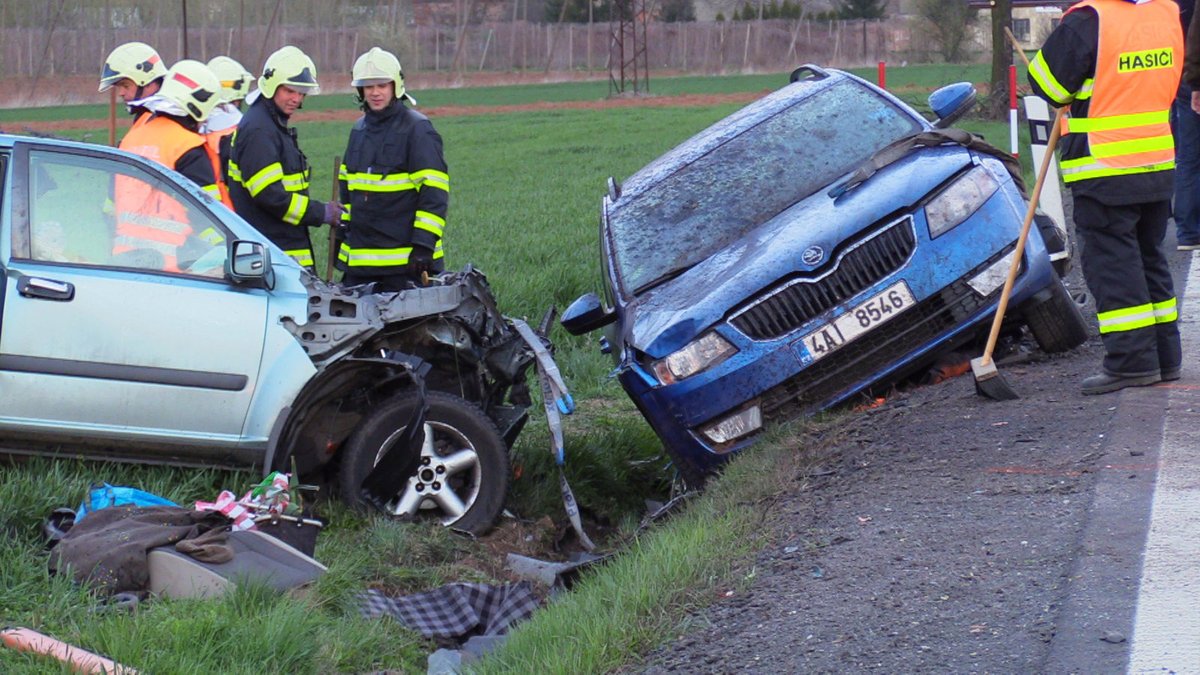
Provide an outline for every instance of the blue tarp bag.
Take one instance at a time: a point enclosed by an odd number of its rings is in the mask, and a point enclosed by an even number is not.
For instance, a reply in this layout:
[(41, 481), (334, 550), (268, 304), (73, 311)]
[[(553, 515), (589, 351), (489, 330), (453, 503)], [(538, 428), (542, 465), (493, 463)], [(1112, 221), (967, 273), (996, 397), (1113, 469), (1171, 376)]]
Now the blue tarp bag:
[(112, 506), (133, 505), (141, 507), (152, 506), (178, 506), (173, 502), (154, 494), (136, 488), (125, 486), (113, 486), (107, 483), (91, 486), (87, 496), (76, 511), (75, 522), (81, 521), (87, 513)]

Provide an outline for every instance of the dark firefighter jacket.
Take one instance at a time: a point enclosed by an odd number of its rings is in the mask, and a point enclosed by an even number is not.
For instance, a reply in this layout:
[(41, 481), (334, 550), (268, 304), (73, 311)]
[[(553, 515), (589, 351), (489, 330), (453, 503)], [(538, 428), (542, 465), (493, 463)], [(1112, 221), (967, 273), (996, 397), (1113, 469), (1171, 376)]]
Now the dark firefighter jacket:
[[(1034, 73), (1039, 66), (1047, 68), (1057, 82), (1075, 97), (1071, 103), (1069, 112), (1072, 118), (1087, 118), (1091, 98), (1078, 94), (1090, 91), (1095, 76), (1100, 29), (1098, 13), (1090, 7), (1079, 7), (1063, 16), (1062, 21), (1046, 41), (1030, 68), (1029, 81), (1035, 93), (1055, 105), (1056, 97), (1049, 94)], [(1073, 183), (1069, 186), (1075, 195), (1090, 197), (1104, 204), (1117, 205), (1152, 202), (1170, 199), (1173, 193), (1174, 171), (1170, 169), (1093, 178)], [(1088, 156), (1087, 134), (1065, 134), (1059, 146), (1063, 162)]]
[(380, 276), (406, 273), (414, 245), (428, 249), (432, 254), (435, 272), (443, 269), (442, 239), (449, 199), (449, 179), (443, 155), (442, 139), (426, 116), (394, 101), (390, 107), (378, 113), (368, 110), (352, 129), (339, 176), (341, 197), (346, 213), (342, 219), (349, 224), (338, 254), (338, 269), (366, 276)]
[(227, 184), (235, 212), (301, 264), (313, 267), (312, 245), (307, 228), (321, 225), (324, 217), (324, 204), (308, 197), (310, 170), (305, 156), (299, 148), (295, 129), (287, 126), (286, 119), (270, 99), (260, 95), (249, 107), (231, 140)]

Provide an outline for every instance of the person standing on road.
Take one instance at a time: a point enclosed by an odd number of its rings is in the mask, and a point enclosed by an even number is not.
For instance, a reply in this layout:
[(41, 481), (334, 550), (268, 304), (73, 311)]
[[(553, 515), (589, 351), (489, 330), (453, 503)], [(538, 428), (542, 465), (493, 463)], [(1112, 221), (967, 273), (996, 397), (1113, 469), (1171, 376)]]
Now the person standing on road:
[(1172, 278), (1163, 247), (1173, 188), (1175, 155), (1168, 115), (1180, 81), (1184, 43), (1177, 5), (1169, 0), (1085, 0), (1071, 7), (1030, 64), (1029, 80), (1035, 93), (1056, 106), (1070, 105), (1070, 116), (1063, 120), (1061, 169), (1074, 198), (1073, 218), (1081, 241), (1081, 264), (1085, 279), (1096, 301), (1100, 331), (1106, 352), (1101, 373), (1082, 380), (1083, 394), (1101, 394), (1132, 386), (1141, 386), (1180, 378), (1181, 350)]
[(351, 130), (339, 176), (341, 198), (346, 212), (344, 238), (338, 250), (337, 266), (344, 274), (342, 281), (346, 286), (374, 282), (376, 291), (396, 291), (423, 283), (423, 276), (444, 270), (442, 240), (448, 208), (449, 179), (441, 138), (427, 117), (404, 104), (413, 100), (406, 91), (400, 62), (395, 55), (376, 47), (361, 55), (353, 65), (352, 76), (364, 114)]
[[(1171, 119), (1176, 148), (1175, 190), (1172, 210), (1176, 229), (1177, 249), (1183, 251), (1200, 250), (1200, 114), (1192, 108), (1194, 92), (1200, 85), (1200, 73), (1193, 73), (1190, 79), (1188, 73), (1200, 65), (1200, 54), (1193, 55), (1194, 48), (1186, 48), (1185, 55), (1184, 74), (1171, 110)], [(1190, 46), (1193, 40), (1190, 25), (1193, 19), (1195, 0), (1176, 0), (1179, 7), (1185, 42)], [(1196, 35), (1194, 49), (1200, 49), (1200, 35)], [(1196, 59), (1196, 65), (1192, 65), (1192, 59)]]
[(335, 198), (326, 204), (309, 198), (310, 167), (297, 142), (296, 130), (287, 124), (307, 95), (319, 92), (316, 69), (311, 59), (299, 49), (289, 44), (268, 56), (258, 81), (258, 90), (247, 98), (250, 104), (231, 139), (228, 167), (228, 188), (236, 212), (302, 266), (312, 271), (314, 263), (309, 227), (339, 224), (342, 211)]
[(228, 163), (230, 138), (242, 117), (241, 109), (243, 100), (247, 97), (253, 76), (238, 61), (226, 56), (217, 56), (210, 60), (207, 65), (220, 80), (221, 88), (220, 99), (200, 131), (205, 137), (207, 150), (215, 172), (222, 203), (233, 210), (233, 206), (227, 187), (226, 168)]
[[(99, 93), (113, 89), (126, 105), (128, 111), (134, 118), (134, 127), (148, 119), (148, 111), (132, 102), (143, 100), (158, 93), (168, 69), (155, 49), (142, 42), (130, 42), (118, 46), (110, 53), (103, 64), (99, 82)], [(119, 148), (126, 149), (123, 140)]]
[[(218, 192), (213, 168), (205, 149), (205, 138), (197, 131), (216, 103), (220, 87), (219, 79), (201, 62), (183, 59), (165, 73), (159, 93), (133, 102), (147, 112), (145, 120), (131, 128), (121, 144), (122, 148), (183, 174), (215, 198)], [(133, 177), (120, 175), (115, 178), (114, 189), (116, 224), (113, 252), (115, 259), (139, 267), (153, 267), (169, 271), (179, 271), (182, 264), (196, 258), (188, 254), (188, 238), (192, 233), (184, 206), (174, 199), (168, 198), (155, 186)], [(153, 256), (154, 264), (150, 263), (147, 255)], [(191, 250), (207, 248), (198, 245)], [(206, 236), (218, 236), (209, 231)]]

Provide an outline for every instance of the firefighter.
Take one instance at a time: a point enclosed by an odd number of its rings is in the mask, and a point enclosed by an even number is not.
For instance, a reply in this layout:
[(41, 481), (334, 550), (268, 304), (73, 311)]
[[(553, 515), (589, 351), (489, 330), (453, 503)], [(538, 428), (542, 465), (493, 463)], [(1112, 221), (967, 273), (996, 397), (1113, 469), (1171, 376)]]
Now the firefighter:
[(1177, 5), (1169, 0), (1085, 0), (1071, 7), (1031, 63), (1028, 76), (1034, 92), (1056, 106), (1071, 106), (1062, 130), (1061, 167), (1064, 181), (1071, 189), (1074, 200), (1073, 217), (1081, 244), (1081, 261), (1085, 279), (1096, 301), (1100, 331), (1106, 352), (1101, 373), (1082, 380), (1083, 394), (1098, 394), (1179, 378), (1182, 361), (1176, 302), (1171, 275), (1163, 247), (1173, 189), (1175, 158), (1169, 113), (1180, 79), (1185, 50)]
[(236, 212), (300, 264), (311, 271), (315, 265), (308, 228), (324, 224), (335, 225), (340, 222), (341, 208), (334, 199), (325, 204), (308, 197), (310, 167), (298, 144), (294, 128), (287, 126), (291, 115), (300, 108), (306, 95), (318, 93), (317, 72), (312, 60), (295, 46), (285, 46), (270, 55), (264, 64), (257, 91), (248, 98), (249, 106), (231, 139), (228, 169), (228, 188)]
[[(220, 81), (204, 64), (194, 60), (182, 60), (169, 69), (157, 94), (133, 102), (146, 110), (146, 120), (132, 127), (122, 143), (122, 148), (175, 170), (187, 177), (215, 198), (219, 195), (213, 168), (205, 148), (205, 139), (198, 132), (199, 126), (207, 117), (218, 100)], [(116, 230), (113, 251), (116, 260), (133, 261), (129, 254), (137, 254), (135, 266), (159, 268), (168, 271), (180, 271), (180, 250), (192, 233), (187, 217), (186, 206), (139, 178), (120, 175), (115, 181)], [(146, 252), (154, 252), (159, 263), (146, 265)]]
[(340, 173), (340, 191), (347, 223), (338, 255), (338, 268), (344, 272), (343, 283), (349, 285), (376, 282), (376, 291), (396, 291), (421, 282), (425, 275), (438, 273), (444, 269), (442, 242), (448, 206), (449, 181), (441, 138), (427, 117), (404, 105), (415, 101), (406, 93), (400, 61), (393, 54), (376, 47), (359, 57), (352, 68), (352, 85), (356, 87), (363, 115), (352, 128)]
[[(103, 64), (99, 82), (99, 92), (115, 89), (118, 96), (125, 102), (128, 111), (134, 118), (135, 126), (147, 118), (146, 110), (132, 103), (157, 94), (168, 70), (155, 49), (142, 42), (129, 42), (116, 47), (108, 56)], [(123, 142), (119, 147), (125, 149)]]
[(226, 56), (216, 56), (206, 64), (219, 79), (221, 84), (220, 100), (200, 131), (205, 137), (207, 150), (215, 172), (222, 203), (233, 210), (233, 204), (228, 192), (226, 173), (229, 155), (229, 140), (242, 117), (242, 103), (249, 93), (252, 76), (238, 61)]

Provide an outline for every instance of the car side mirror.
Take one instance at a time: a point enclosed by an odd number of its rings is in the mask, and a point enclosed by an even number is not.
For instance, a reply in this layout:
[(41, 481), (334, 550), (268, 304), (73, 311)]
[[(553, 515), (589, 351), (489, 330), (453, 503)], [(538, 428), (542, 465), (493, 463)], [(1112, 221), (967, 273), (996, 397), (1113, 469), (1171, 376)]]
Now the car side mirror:
[(596, 293), (592, 292), (584, 295), (572, 302), (564, 312), (560, 322), (564, 329), (573, 335), (582, 335), (607, 325), (615, 321), (616, 315), (611, 309), (605, 309)]
[(977, 90), (970, 82), (959, 82), (942, 87), (934, 91), (928, 98), (929, 106), (938, 119), (932, 125), (936, 128), (945, 128), (949, 126), (973, 109), (977, 101)]
[(269, 290), (274, 287), (274, 271), (271, 263), (269, 250), (260, 242), (241, 240), (234, 240), (231, 245), (229, 277), (235, 284), (261, 287)]

